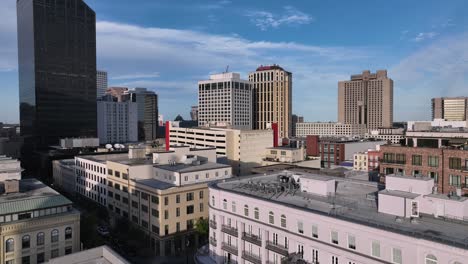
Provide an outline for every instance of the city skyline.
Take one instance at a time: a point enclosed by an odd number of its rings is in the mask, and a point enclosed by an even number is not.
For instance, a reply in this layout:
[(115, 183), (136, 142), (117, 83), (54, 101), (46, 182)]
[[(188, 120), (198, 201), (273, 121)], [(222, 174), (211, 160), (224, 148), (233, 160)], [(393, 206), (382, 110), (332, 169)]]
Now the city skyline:
[[(189, 1), (176, 3), (140, 1), (136, 6), (124, 6), (125, 1), (114, 1), (111, 9), (108, 1), (87, 0), (87, 4), (97, 12), (97, 67), (109, 72), (109, 86), (147, 87), (160, 95), (160, 111), (170, 120), (180, 113), (188, 120), (190, 108), (186, 105), (195, 105), (197, 100), (197, 81), (202, 80), (210, 73), (220, 73), (228, 64), (233, 72), (240, 72), (243, 79), (259, 65), (278, 63), (293, 74), (293, 112), (304, 116), (306, 121), (322, 121), (337, 120), (337, 82), (348, 78), (350, 74), (367, 70), (387, 69), (395, 84), (395, 121), (431, 119), (430, 98), (441, 96), (464, 96), (468, 81), (467, 52), (465, 48), (468, 41), (468, 25), (462, 11), (467, 4), (462, 1), (456, 1), (444, 5), (431, 1), (422, 6), (417, 3), (397, 3), (354, 7), (347, 3), (337, 6), (321, 3), (295, 3), (294, 7), (275, 4), (218, 1), (207, 1), (194, 7)], [(18, 70), (15, 1), (9, 0), (0, 3), (0, 10), (5, 22), (0, 28), (0, 40), (4, 43), (0, 58), (0, 77), (3, 81), (3, 95), (0, 100), (0, 121), (5, 122), (18, 122)], [(398, 21), (381, 17), (381, 9), (394, 14)], [(239, 19), (230, 18), (222, 14), (230, 14)], [(418, 12), (407, 12), (417, 8)], [(338, 20), (334, 14), (339, 14)]]

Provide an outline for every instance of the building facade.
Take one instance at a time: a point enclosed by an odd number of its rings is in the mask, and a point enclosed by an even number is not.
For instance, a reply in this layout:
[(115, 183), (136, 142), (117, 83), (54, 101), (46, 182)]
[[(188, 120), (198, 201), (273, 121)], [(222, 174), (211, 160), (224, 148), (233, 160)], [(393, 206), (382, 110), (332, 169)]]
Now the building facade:
[(243, 175), (250, 174), (251, 168), (261, 165), (263, 156), (266, 148), (273, 147), (273, 130), (245, 130), (218, 128), (183, 128), (174, 126), (173, 123), (169, 122), (169, 128), (165, 137), (170, 140), (165, 144), (172, 145), (178, 144), (187, 145), (195, 148), (204, 147), (215, 147), (217, 156), (226, 163), (232, 165), (234, 175)]
[[(308, 173), (284, 172), (216, 183), (210, 186), (210, 223), (209, 242), (211, 260), (217, 263), (328, 263), (334, 264), (413, 263), (433, 264), (438, 263), (463, 264), (468, 256), (468, 248), (464, 240), (468, 233), (466, 218), (459, 224), (444, 220), (448, 213), (438, 213), (432, 205), (436, 204), (457, 211), (457, 217), (466, 217), (467, 200), (451, 203), (446, 196), (440, 197), (430, 193), (431, 179), (419, 180), (425, 184), (403, 181), (399, 178), (385, 190), (380, 191), (376, 183), (346, 179)], [(425, 224), (410, 224), (416, 221), (433, 223), (430, 235)], [(378, 201), (369, 202), (369, 198), (379, 196)], [(258, 188), (266, 184), (266, 189)], [(425, 215), (420, 219), (420, 213)]]
[(305, 137), (309, 135), (328, 136), (335, 136), (358, 137), (362, 137), (366, 134), (367, 130), (366, 125), (362, 124), (346, 124), (331, 122), (305, 122), (301, 123), (297, 123), (296, 126), (296, 133), (295, 131), (297, 137)]
[(17, 4), (18, 26), (18, 57), (20, 116), (21, 135), (25, 137), (25, 151), (30, 152), (36, 148), (57, 144), (60, 137), (97, 137), (96, 103), (96, 23), (95, 12), (81, 0), (70, 0), (65, 4), (61, 1), (19, 0)]
[(393, 126), (393, 80), (387, 77), (387, 70), (380, 70), (375, 73), (369, 71), (365, 71), (361, 74), (357, 75), (352, 75), (350, 80), (346, 81), (340, 81), (338, 84), (338, 122), (346, 124), (364, 124), (370, 129), (374, 129)]
[(58, 160), (52, 160), (53, 174), (53, 181), (54, 187), (61, 191), (65, 192), (72, 195), (75, 195), (76, 189), (77, 178), (75, 174), (75, 159), (62, 159)]
[(98, 135), (100, 144), (115, 143), (121, 143), (134, 142), (138, 141), (138, 107), (137, 103), (128, 101), (126, 102), (104, 101), (97, 101), (98, 127)]
[(106, 71), (98, 70), (97, 73), (96, 82), (97, 80), (97, 98), (100, 98), (105, 95), (108, 88), (108, 78), (107, 73)]
[(303, 116), (299, 116), (294, 114), (292, 116), (292, 135), (290, 136), (295, 137), (297, 137), (296, 132), (296, 124), (299, 123), (304, 123), (304, 118)]
[(432, 102), (432, 120), (438, 119), (442, 119), (446, 121), (467, 121), (468, 113), (468, 97), (443, 97), (439, 98), (433, 98), (431, 102)]
[(47, 262), (47, 264), (65, 264), (63, 263), (72, 264), (92, 263), (121, 264), (131, 264), (108, 246), (101, 246), (99, 247), (93, 248), (82, 251), (68, 255), (52, 259)]
[(221, 124), (235, 128), (242, 129), (252, 129), (252, 87), (249, 81), (241, 79), (239, 73), (223, 73), (219, 74), (210, 75), (210, 80), (198, 81), (198, 122), (200, 126), (208, 126), (211, 124)]
[(198, 106), (192, 106), (191, 109), (190, 116), (192, 121), (198, 121), (199, 110)]
[(2, 249), (0, 256), (0, 263), (43, 263), (54, 258), (80, 251), (80, 213), (72, 207), (72, 202), (49, 187), (42, 183), (34, 179), (25, 179), (1, 182), (3, 193), (0, 199), (0, 246)]
[(253, 85), (254, 96), (253, 99), (253, 117), (254, 121), (253, 128), (256, 129), (262, 130), (271, 128), (271, 124), (276, 123), (278, 124), (280, 138), (288, 138), (292, 136), (292, 73), (284, 70), (284, 69), (277, 65), (272, 65), (270, 66), (261, 66), (257, 68), (255, 72), (249, 73), (249, 80)]
[(353, 170), (362, 171), (367, 171), (369, 170), (368, 163), (368, 156), (367, 152), (358, 152), (360, 153), (355, 153), (353, 157)]
[(156, 93), (149, 91), (145, 88), (136, 88), (130, 90), (124, 91), (123, 97), (125, 101), (137, 103), (138, 123), (138, 141), (152, 141), (157, 138), (158, 122), (158, 97)]

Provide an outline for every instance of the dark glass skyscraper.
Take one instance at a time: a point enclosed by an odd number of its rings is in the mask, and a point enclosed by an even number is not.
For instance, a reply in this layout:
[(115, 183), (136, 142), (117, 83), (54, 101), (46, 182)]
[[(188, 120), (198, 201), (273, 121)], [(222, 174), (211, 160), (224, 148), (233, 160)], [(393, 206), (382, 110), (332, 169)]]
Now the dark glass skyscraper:
[(21, 135), (25, 137), (25, 147), (32, 150), (50, 145), (58, 144), (60, 138), (71, 137), (97, 137), (96, 92), (96, 25), (95, 12), (81, 0), (17, 0), (19, 78)]

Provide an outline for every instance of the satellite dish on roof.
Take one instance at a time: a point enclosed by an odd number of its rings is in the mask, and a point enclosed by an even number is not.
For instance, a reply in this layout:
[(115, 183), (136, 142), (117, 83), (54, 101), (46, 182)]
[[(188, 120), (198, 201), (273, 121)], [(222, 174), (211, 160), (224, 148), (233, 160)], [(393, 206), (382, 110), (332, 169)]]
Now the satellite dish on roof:
[(106, 149), (111, 149), (112, 147), (112, 145), (111, 144), (107, 144), (105, 145)]
[(118, 144), (114, 144), (114, 148), (117, 149), (121, 148), (120, 147), (120, 145)]

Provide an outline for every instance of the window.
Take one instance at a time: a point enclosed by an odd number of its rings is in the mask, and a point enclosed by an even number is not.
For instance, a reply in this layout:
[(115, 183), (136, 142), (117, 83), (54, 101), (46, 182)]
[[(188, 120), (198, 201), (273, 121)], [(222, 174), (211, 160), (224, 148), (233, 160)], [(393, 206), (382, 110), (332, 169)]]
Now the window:
[(336, 231), (331, 231), (331, 242), (334, 244), (338, 244), (338, 232)]
[(159, 211), (155, 209), (152, 209), (152, 216), (157, 217), (155, 218), (159, 218)]
[(30, 256), (23, 256), (22, 258), (22, 262), (20, 263), (25, 264), (30, 264)]
[(189, 214), (193, 214), (194, 212), (194, 206), (192, 205), (190, 205), (186, 207), (186, 213)]
[(169, 197), (164, 197), (164, 204), (167, 206), (169, 203)]
[(122, 197), (122, 201), (124, 204), (128, 204), (129, 202), (128, 198), (124, 197)]
[(395, 248), (393, 248), (392, 251), (392, 262), (398, 264), (402, 264), (402, 254), (401, 249)]
[(429, 175), (428, 176), (433, 179), (434, 179), (434, 183), (438, 183), (438, 172), (429, 172)]
[(137, 209), (138, 207), (138, 202), (134, 201), (132, 201), (132, 207)]
[(51, 258), (55, 258), (59, 256), (59, 249), (53, 249), (55, 250), (51, 250)]
[(204, 197), (204, 193), (205, 192), (201, 191), (199, 193), (199, 199), (203, 199)]
[(142, 192), (141, 195), (141, 197), (142, 199), (147, 201), (149, 197), (150, 196), (146, 193)]
[(152, 196), (151, 199), (153, 203), (158, 204), (159, 204), (159, 197), (155, 196)]
[(461, 176), (459, 175), (449, 175), (449, 185), (452, 186), (458, 187), (461, 186)]
[(461, 158), (450, 157), (449, 160), (449, 168), (452, 169), (460, 170), (461, 168)]
[(283, 213), (283, 215), (281, 215), (281, 227), (286, 228), (286, 217)]
[(372, 244), (372, 256), (377, 257), (381, 258), (380, 257), (380, 243), (377, 241), (373, 241)]
[(203, 212), (204, 210), (204, 204), (202, 203), (199, 204), (200, 212)]
[(271, 210), (269, 213), (269, 222), (270, 224), (274, 224), (274, 214)]
[(22, 249), (30, 248), (30, 236), (28, 235), (24, 235), (22, 238)]
[(43, 251), (42, 253), (38, 253), (36, 259), (37, 259), (37, 263), (44, 263), (45, 261), (45, 254)]
[(353, 235), (348, 235), (348, 248), (355, 250), (356, 249), (356, 245), (355, 236)]
[(187, 220), (186, 224), (187, 222), (187, 230), (190, 230), (194, 228), (194, 223), (193, 219), (189, 219), (191, 220)]
[(115, 172), (115, 177), (120, 178), (120, 172), (118, 171)]
[(66, 247), (65, 250), (65, 255), (68, 255), (72, 253), (72, 247), (70, 246), (68, 247)]
[(227, 200), (225, 199), (223, 199), (223, 209), (226, 210), (227, 210)]
[(37, 239), (36, 243), (38, 246), (43, 245), (44, 245), (45, 240), (45, 236), (43, 232), (41, 232), (37, 234), (36, 241)]
[(297, 225), (298, 229), (298, 233), (303, 234), (304, 232), (303, 226), (303, 222), (302, 221), (298, 221)]
[(437, 264), (437, 259), (434, 255), (430, 254), (426, 256), (425, 260), (425, 264)]
[(164, 219), (168, 219), (169, 218), (169, 214), (168, 210), (165, 210), (164, 213)]
[(194, 193), (192, 192), (188, 193), (186, 195), (186, 201), (190, 201), (194, 200)]
[(179, 217), (180, 215), (180, 209), (178, 206), (176, 209), (176, 217)]
[(236, 202), (234, 201), (233, 200), (231, 204), (232, 208), (232, 212), (234, 212), (235, 214), (236, 210)]
[(211, 200), (212, 206), (215, 206), (215, 199), (213, 195)]
[(315, 225), (313, 225), (312, 228), (312, 237), (314, 238), (318, 238), (318, 227)]
[(65, 230), (65, 240), (71, 239), (72, 237), (72, 229), (71, 227), (67, 227)]
[(180, 203), (180, 195), (176, 195), (176, 203)]
[(51, 241), (52, 243), (60, 241), (59, 240), (59, 231), (56, 229), (55, 229), (51, 231)]
[(158, 226), (152, 225), (152, 232), (155, 233), (159, 235), (159, 233), (160, 231)]
[(122, 178), (126, 180), (128, 179), (128, 174), (126, 173), (122, 173)]
[(141, 222), (142, 227), (146, 229), (148, 229), (148, 225), (149, 226), (147, 221), (143, 220)]
[(141, 205), (141, 210), (146, 213), (148, 212), (148, 207), (145, 205)]
[(248, 205), (245, 205), (244, 208), (244, 215), (248, 217), (249, 215), (249, 209)]
[(177, 222), (176, 225), (176, 232), (180, 232), (180, 222)]
[(256, 206), (254, 209), (254, 218), (258, 220), (259, 218), (259, 210)]
[(428, 166), (431, 167), (438, 167), (439, 161), (439, 157), (435, 156), (429, 156), (428, 159)]
[(6, 240), (5, 244), (6, 246), (5, 251), (6, 249), (6, 253), (13, 252), (14, 250), (14, 240), (15, 239), (11, 238), (7, 240)]
[(422, 164), (422, 155), (412, 155), (412, 165), (421, 166)]
[(108, 170), (108, 175), (113, 175), (113, 170), (109, 169)]

